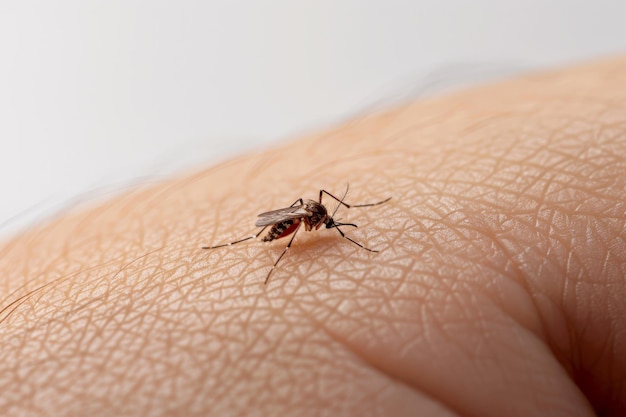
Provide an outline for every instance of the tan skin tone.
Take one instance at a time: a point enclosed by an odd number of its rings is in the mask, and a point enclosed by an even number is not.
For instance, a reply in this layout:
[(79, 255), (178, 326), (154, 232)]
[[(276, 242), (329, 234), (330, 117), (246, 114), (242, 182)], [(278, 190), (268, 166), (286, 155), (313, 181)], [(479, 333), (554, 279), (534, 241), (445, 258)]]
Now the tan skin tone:
[[(43, 226), (36, 227), (0, 246), (0, 308), (35, 290), (2, 313), (0, 327), (0, 409), (3, 415), (42, 415), (415, 416), (626, 416), (626, 59), (613, 60), (540, 75), (408, 105), (385, 113), (359, 118), (329, 132), (313, 135), (264, 152), (249, 154), (198, 173), (138, 189), (92, 207), (69, 212)], [(257, 213), (289, 205), (299, 197), (315, 199), (320, 187), (340, 195), (350, 181), (347, 203), (362, 204), (393, 197), (388, 203), (372, 208), (340, 209), (337, 216), (360, 227), (344, 229), (350, 237), (381, 252), (370, 253), (341, 238), (335, 230), (301, 231), (265, 287), (262, 281), (289, 239), (266, 243), (259, 240), (210, 251), (199, 249), (251, 235)]]

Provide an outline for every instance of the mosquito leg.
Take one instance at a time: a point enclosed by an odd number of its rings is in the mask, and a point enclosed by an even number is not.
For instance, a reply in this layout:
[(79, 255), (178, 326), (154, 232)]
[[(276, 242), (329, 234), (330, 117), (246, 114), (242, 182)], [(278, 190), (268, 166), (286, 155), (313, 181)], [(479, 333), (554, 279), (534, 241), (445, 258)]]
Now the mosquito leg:
[(293, 234), (293, 235), (288, 244), (285, 248), (272, 267), (267, 276), (265, 281), (265, 285), (268, 283), (270, 276), (275, 268), (279, 262), (289, 249), (290, 248), (299, 229), (302, 223), (299, 223), (296, 229)]
[[(324, 193), (326, 194), (348, 208), (352, 207), (351, 206), (343, 202), (342, 199), (340, 199), (336, 197), (327, 191), (322, 189), (321, 189), (319, 193), (319, 203), (322, 204), (322, 197)], [(346, 192), (347, 194), (347, 189)]]
[(350, 241), (360, 247), (368, 251), (376, 253), (380, 252), (379, 250), (375, 250), (368, 248), (361, 244), (348, 237), (344, 234), (342, 230), (335, 226), (335, 227), (341, 235), (344, 238)]
[(304, 202), (302, 198), (297, 199), (292, 205), (288, 206), (290, 207), (294, 207), (297, 203), (300, 203), (300, 205), (304, 205)]
[(355, 207), (353, 208), (362, 207), (367, 207), (379, 205), (385, 203), (391, 199), (391, 197), (379, 202), (369, 204), (351, 205), (348, 204), (344, 202), (325, 190), (320, 190), (319, 199), (321, 205), (322, 195), (326, 194), (337, 201), (342, 205), (348, 208)]
[(257, 238), (268, 226), (264, 226), (259, 232), (254, 235), (245, 238), (232, 242), (218, 245), (214, 246), (205, 246), (201, 248), (203, 249), (214, 249), (218, 248), (232, 245), (240, 243), (249, 240)]
[(359, 226), (353, 223), (347, 223), (335, 222), (333, 221), (332, 225), (326, 227), (329, 228), (336, 228), (339, 226), (349, 226), (357, 228)]
[(380, 205), (387, 202), (392, 198), (390, 197), (386, 199), (375, 203), (366, 204), (354, 205), (350, 206), (353, 207), (357, 208), (360, 207), (368, 207), (373, 206)]

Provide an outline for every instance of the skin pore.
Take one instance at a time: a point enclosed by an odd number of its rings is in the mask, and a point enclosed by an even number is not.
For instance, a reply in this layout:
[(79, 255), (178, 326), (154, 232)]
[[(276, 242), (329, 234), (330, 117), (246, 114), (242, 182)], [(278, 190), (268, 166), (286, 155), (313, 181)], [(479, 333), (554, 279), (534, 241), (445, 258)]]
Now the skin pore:
[[(327, 132), (311, 135), (273, 149), (244, 155), (206, 170), (137, 189), (89, 208), (74, 210), (0, 245), (0, 402), (0, 415), (127, 416), (557, 416), (625, 416), (626, 404), (626, 58), (534, 75), (439, 98), (414, 102), (383, 113), (359, 117)], [(369, 253), (341, 237), (336, 230), (301, 231), (265, 286), (262, 282), (289, 239), (263, 243), (260, 239), (215, 250), (200, 249), (252, 235), (257, 213), (287, 206), (299, 197), (315, 199), (321, 187), (339, 196), (350, 182), (347, 204), (363, 204), (393, 198), (379, 207), (338, 209), (337, 218), (360, 226), (344, 230), (349, 237), (381, 253)], [(323, 200), (333, 211), (335, 202)]]

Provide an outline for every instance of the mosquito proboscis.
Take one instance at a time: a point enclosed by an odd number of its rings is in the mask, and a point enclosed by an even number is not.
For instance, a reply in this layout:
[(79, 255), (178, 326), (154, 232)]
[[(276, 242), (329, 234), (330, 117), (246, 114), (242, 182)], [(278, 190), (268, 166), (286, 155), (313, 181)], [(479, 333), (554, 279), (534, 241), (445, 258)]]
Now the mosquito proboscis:
[[(345, 235), (340, 226), (358, 227), (352, 223), (342, 223), (333, 219), (340, 206), (351, 208), (372, 207), (388, 202), (391, 197), (375, 203), (354, 205), (350, 205), (344, 202), (349, 186), (341, 199), (322, 189), (319, 192), (319, 201), (298, 199), (288, 207), (270, 211), (259, 214), (255, 226), (262, 228), (259, 232), (251, 236), (227, 243), (214, 246), (205, 246), (201, 249), (215, 249), (241, 243), (258, 237), (270, 226), (270, 231), (263, 237), (262, 242), (268, 242), (291, 235), (289, 242), (270, 270), (265, 280), (266, 285), (272, 273), (292, 244), (300, 226), (304, 225), (306, 231), (318, 230), (323, 224), (328, 229), (335, 228), (341, 236), (361, 248), (371, 252), (380, 252), (377, 250), (371, 249)], [(322, 195), (326, 195), (340, 203), (330, 216), (322, 202)]]

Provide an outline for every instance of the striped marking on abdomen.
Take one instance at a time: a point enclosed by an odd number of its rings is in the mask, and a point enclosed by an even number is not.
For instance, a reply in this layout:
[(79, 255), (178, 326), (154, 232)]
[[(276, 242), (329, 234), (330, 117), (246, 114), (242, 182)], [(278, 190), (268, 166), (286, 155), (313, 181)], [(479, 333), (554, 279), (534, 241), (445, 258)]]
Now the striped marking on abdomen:
[(267, 242), (284, 237), (294, 232), (301, 220), (295, 219), (287, 220), (277, 224), (273, 225), (269, 233), (261, 240)]

